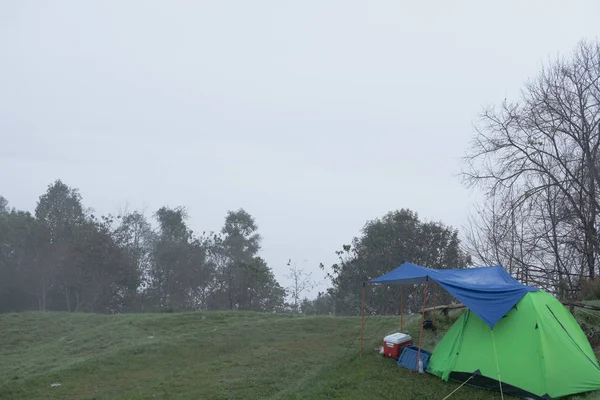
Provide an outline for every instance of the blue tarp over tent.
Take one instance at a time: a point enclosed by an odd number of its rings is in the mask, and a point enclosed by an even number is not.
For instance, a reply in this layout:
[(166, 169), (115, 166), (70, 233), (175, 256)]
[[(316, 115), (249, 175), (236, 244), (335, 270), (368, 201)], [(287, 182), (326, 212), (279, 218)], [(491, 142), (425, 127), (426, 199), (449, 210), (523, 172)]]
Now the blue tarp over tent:
[(382, 276), (368, 281), (375, 284), (416, 284), (431, 280), (436, 282), (459, 300), (492, 328), (527, 292), (537, 291), (539, 289), (521, 284), (500, 266), (484, 267), (461, 269), (446, 269), (436, 270), (405, 262), (401, 266)]

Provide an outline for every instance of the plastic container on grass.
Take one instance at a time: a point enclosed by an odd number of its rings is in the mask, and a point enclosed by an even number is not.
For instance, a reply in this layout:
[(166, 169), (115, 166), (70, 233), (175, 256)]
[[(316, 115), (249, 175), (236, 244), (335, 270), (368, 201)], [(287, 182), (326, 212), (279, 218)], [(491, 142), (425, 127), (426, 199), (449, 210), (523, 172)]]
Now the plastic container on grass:
[(417, 364), (418, 358), (418, 347), (411, 345), (404, 348), (398, 360), (398, 365), (414, 371), (418, 370), (420, 372), (426, 371), (427, 369), (429, 359), (431, 356), (433, 354), (421, 348), (420, 362), (421, 360), (422, 365), (418, 366)]

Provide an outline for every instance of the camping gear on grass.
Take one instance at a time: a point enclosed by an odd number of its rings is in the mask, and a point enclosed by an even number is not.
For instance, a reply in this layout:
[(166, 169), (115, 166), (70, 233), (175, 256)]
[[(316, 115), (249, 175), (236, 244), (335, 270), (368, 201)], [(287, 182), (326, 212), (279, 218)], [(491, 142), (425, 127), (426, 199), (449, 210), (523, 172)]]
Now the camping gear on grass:
[[(414, 371), (416, 366), (419, 373), (423, 373), (427, 368), (429, 360), (432, 354), (424, 349), (420, 349), (416, 346), (412, 345), (404, 348), (398, 360), (398, 365)], [(417, 356), (420, 350), (420, 357)]]
[(436, 331), (437, 329), (437, 328), (434, 324), (432, 320), (425, 320), (423, 323), (423, 328), (429, 330)]
[(390, 335), (387, 335), (384, 339), (384, 355), (391, 358), (398, 359), (402, 348), (413, 344), (412, 339), (410, 335), (398, 332)]
[[(443, 380), (454, 379), (470, 385), (535, 399), (550, 399), (600, 389), (600, 366), (587, 338), (571, 313), (553, 296), (537, 288), (521, 284), (500, 266), (457, 269), (434, 270), (406, 262), (399, 267), (381, 277), (370, 280), (371, 284), (413, 284), (424, 283), (421, 331), (415, 359), (398, 361), (412, 370), (419, 370), (420, 363), (425, 371), (440, 376)], [(430, 281), (436, 282), (465, 305), (467, 309), (449, 330), (428, 358), (422, 354), (422, 335), (427, 288)]]

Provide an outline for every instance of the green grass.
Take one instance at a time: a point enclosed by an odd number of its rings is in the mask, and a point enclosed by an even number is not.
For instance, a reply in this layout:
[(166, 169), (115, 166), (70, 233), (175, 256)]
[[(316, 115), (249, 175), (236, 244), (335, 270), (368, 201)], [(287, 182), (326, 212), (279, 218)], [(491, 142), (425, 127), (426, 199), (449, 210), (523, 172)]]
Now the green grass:
[[(455, 382), (446, 383), (434, 376), (412, 372), (397, 366), (394, 361), (380, 356), (375, 350), (381, 343), (383, 336), (398, 329), (398, 317), (371, 317), (367, 319), (363, 357), (358, 355), (360, 319), (347, 317), (298, 317), (246, 312), (222, 312), (167, 314), (114, 315), (50, 313), (0, 314), (0, 399), (293, 399), (318, 399), (327, 398), (350, 399), (442, 399), (459, 386)], [(455, 318), (455, 314), (449, 317), (437, 317), (440, 329), (436, 335), (429, 331), (424, 332), (424, 348), (432, 349)], [(499, 393), (480, 390), (465, 386), (451, 399), (500, 399)], [(413, 337), (418, 338), (418, 324), (416, 319), (406, 318), (406, 329)], [(51, 383), (60, 383), (61, 387), (51, 387)]]

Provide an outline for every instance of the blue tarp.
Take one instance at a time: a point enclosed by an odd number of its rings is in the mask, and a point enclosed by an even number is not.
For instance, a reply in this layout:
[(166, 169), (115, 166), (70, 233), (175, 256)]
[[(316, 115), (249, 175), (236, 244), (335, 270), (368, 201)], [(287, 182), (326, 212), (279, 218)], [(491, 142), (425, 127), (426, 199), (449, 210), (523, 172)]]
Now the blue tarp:
[(436, 270), (405, 262), (401, 266), (382, 276), (368, 281), (375, 284), (415, 284), (422, 283), (429, 279), (436, 282), (459, 300), (492, 328), (526, 293), (539, 290), (536, 288), (524, 285), (518, 282), (500, 266), (470, 268), (464, 269), (444, 269)]

